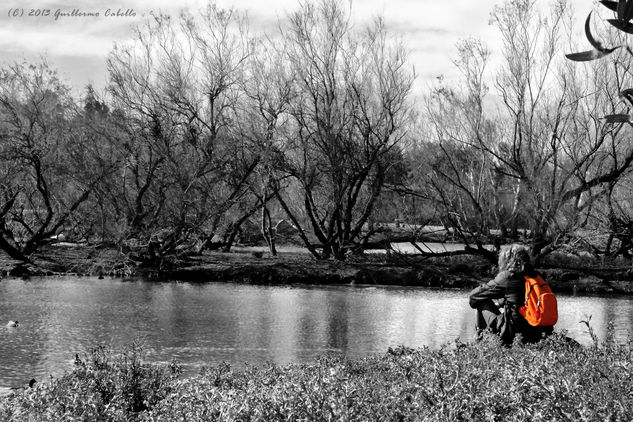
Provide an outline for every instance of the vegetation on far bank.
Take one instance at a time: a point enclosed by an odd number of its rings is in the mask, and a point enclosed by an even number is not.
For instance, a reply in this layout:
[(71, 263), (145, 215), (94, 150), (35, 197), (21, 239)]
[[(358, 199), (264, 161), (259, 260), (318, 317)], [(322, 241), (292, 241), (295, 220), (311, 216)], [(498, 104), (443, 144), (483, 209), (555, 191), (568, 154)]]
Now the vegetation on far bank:
[[(272, 257), (261, 247), (237, 247), (232, 252), (206, 251), (198, 255), (175, 257), (164, 260), (160, 268), (149, 266), (114, 248), (85, 245), (68, 245), (45, 247), (31, 265), (12, 260), (0, 253), (0, 273), (16, 277), (59, 275), (113, 277), (121, 278), (140, 277), (149, 280), (204, 282), (220, 281), (268, 285), (380, 285), (470, 289), (494, 277), (497, 268), (486, 258), (476, 255), (436, 256), (432, 257), (392, 253), (372, 253), (351, 257), (343, 262), (335, 260), (314, 260), (307, 251), (299, 247), (280, 247), (277, 256)], [(554, 253), (542, 260), (539, 270), (548, 281), (556, 293), (633, 294), (633, 273), (629, 261), (621, 259), (606, 261), (592, 259), (586, 256)]]
[(455, 342), (437, 350), (397, 347), (384, 354), (356, 360), (325, 356), (310, 364), (283, 366), (269, 365), (236, 369), (224, 363), (204, 370), (197, 376), (181, 380), (177, 364), (151, 365), (142, 362), (140, 350), (135, 347), (119, 355), (98, 347), (88, 357), (77, 357), (73, 370), (60, 378), (38, 383), (32, 388), (0, 399), (0, 419), (7, 421), (73, 421), (77, 420), (142, 421), (277, 421), (300, 420), (373, 421), (456, 421), (463, 420), (514, 421), (572, 420), (577, 421), (628, 421), (633, 413), (633, 398), (630, 388), (633, 365), (633, 345), (616, 345), (611, 341), (586, 347), (571, 342), (559, 333), (535, 345), (522, 345), (517, 341), (512, 348), (501, 347), (496, 337), (488, 336), (478, 343)]

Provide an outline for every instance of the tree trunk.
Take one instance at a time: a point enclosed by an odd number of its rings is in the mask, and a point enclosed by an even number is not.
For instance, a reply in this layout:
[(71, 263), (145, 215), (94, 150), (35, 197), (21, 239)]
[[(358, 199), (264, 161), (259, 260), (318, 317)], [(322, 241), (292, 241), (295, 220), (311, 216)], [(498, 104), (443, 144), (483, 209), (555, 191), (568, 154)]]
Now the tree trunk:
[(261, 231), (263, 236), (268, 246), (271, 256), (277, 256), (275, 241), (275, 234), (273, 230), (272, 225), (270, 214), (266, 205), (262, 206)]

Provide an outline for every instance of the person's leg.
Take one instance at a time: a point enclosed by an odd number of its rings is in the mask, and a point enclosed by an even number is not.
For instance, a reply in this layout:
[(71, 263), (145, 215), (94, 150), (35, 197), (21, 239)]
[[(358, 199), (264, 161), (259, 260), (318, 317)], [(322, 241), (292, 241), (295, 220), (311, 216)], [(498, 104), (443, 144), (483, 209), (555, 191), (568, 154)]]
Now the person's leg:
[(497, 324), (500, 313), (499, 308), (495, 304), (491, 298), (487, 300), (482, 302), (476, 307), (477, 313), (476, 328), (478, 332), (490, 328), (494, 332), (498, 329)]

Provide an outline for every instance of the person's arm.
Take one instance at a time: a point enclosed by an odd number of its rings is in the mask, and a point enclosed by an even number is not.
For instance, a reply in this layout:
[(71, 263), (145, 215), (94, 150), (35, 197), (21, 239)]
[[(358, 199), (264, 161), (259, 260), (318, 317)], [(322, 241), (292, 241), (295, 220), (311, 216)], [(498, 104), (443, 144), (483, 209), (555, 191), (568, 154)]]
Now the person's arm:
[(508, 277), (509, 277), (509, 273), (505, 272), (501, 272), (492, 280), (487, 283), (472, 290), (469, 296), (469, 304), (471, 308), (476, 308), (480, 302), (490, 299), (499, 299), (505, 296)]

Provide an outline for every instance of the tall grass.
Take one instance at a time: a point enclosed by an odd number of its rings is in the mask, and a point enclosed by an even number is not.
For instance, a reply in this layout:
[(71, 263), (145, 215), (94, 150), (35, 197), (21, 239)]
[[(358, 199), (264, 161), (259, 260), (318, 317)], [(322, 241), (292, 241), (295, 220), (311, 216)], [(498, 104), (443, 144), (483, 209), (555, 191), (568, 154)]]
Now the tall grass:
[(438, 350), (398, 348), (382, 355), (357, 360), (325, 355), (312, 364), (284, 366), (269, 365), (236, 369), (227, 364), (218, 365), (192, 378), (178, 379), (174, 368), (145, 366), (136, 358), (97, 354), (97, 359), (89, 359), (62, 378), (4, 399), (0, 404), (0, 420), (97, 420), (192, 421), (216, 420), (227, 421), (298, 421), (302, 420), (337, 421), (455, 421), (466, 420), (489, 421), (630, 421), (633, 414), (633, 393), (631, 387), (632, 345), (618, 345), (611, 341), (587, 347), (568, 341), (564, 335), (556, 334), (536, 345), (523, 345), (518, 342), (511, 348), (501, 347), (496, 337), (486, 336), (481, 342), (469, 344), (457, 342)]

